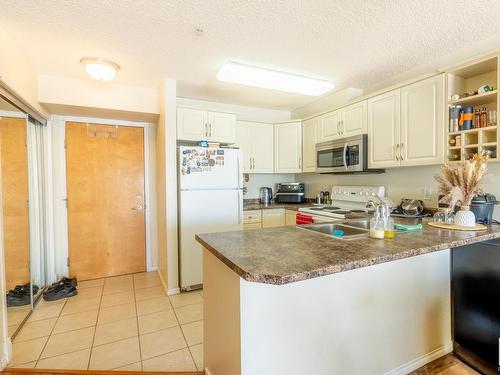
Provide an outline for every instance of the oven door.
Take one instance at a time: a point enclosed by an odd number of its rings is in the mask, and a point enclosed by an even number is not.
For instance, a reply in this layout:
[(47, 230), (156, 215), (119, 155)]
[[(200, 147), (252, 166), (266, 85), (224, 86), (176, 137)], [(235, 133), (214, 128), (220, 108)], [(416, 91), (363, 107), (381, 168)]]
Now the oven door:
[(320, 173), (343, 172), (347, 171), (347, 144), (344, 142), (325, 142), (316, 145), (316, 163), (317, 171)]

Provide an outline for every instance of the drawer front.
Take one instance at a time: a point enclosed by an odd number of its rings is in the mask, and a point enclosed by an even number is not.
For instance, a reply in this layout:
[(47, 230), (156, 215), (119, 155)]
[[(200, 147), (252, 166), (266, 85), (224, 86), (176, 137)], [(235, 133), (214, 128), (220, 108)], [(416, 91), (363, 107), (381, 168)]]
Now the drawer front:
[(258, 229), (262, 228), (262, 224), (259, 222), (257, 223), (244, 223), (243, 228), (245, 230), (254, 229)]
[(276, 227), (285, 226), (285, 210), (283, 209), (266, 209), (268, 210), (263, 210), (262, 217), (262, 224), (263, 228)]
[(260, 210), (251, 210), (247, 211), (244, 211), (243, 216), (243, 220), (244, 224), (249, 223), (260, 223), (262, 220), (262, 211)]

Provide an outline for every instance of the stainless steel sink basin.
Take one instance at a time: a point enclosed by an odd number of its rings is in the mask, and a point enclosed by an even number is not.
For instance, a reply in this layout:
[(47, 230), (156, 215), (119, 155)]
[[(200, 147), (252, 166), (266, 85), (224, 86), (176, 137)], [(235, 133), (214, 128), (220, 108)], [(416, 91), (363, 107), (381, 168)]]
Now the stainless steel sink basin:
[(344, 222), (341, 224), (345, 225), (362, 229), (369, 230), (370, 228), (370, 220), (368, 219), (364, 219), (360, 220), (353, 220)]
[(321, 224), (313, 224), (298, 226), (298, 228), (315, 232), (332, 237), (338, 239), (343, 240), (347, 240), (366, 237), (368, 236), (368, 230), (346, 225), (343, 223), (325, 223)]

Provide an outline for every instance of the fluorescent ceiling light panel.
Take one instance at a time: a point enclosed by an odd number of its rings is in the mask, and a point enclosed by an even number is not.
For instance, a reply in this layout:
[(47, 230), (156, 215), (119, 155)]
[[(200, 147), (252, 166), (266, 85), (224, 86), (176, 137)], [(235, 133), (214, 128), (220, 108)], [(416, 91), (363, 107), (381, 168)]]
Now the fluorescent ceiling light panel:
[(222, 66), (217, 75), (218, 80), (228, 82), (244, 85), (269, 89), (306, 95), (315, 96), (319, 96), (333, 90), (335, 86), (331, 82), (267, 69), (240, 64), (232, 62), (228, 62)]

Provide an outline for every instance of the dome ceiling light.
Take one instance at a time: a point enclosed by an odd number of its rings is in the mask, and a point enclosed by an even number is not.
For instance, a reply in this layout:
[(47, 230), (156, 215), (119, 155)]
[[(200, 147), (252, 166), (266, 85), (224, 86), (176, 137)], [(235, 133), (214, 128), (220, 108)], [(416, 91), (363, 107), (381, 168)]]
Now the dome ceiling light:
[(85, 57), (80, 60), (81, 63), (85, 65), (87, 73), (93, 78), (100, 81), (109, 81), (113, 80), (117, 73), (120, 68), (120, 66), (112, 61), (105, 59), (97, 57)]

